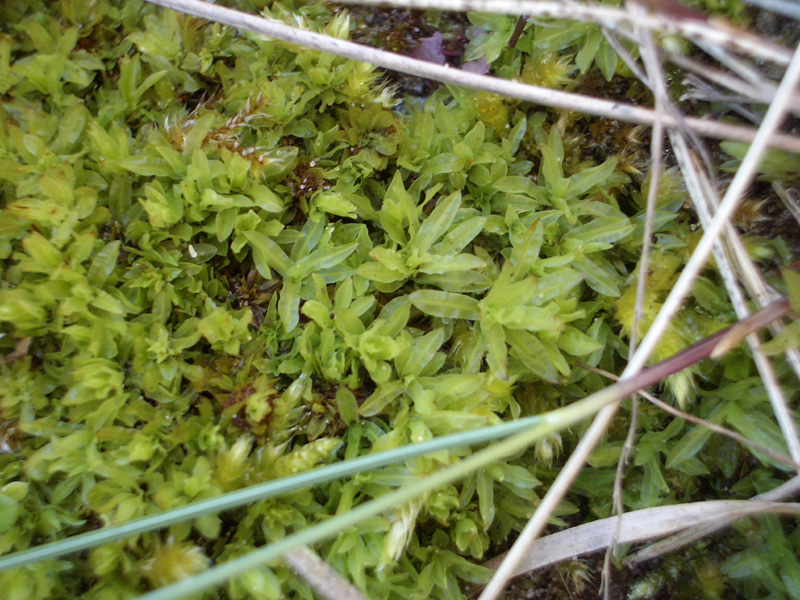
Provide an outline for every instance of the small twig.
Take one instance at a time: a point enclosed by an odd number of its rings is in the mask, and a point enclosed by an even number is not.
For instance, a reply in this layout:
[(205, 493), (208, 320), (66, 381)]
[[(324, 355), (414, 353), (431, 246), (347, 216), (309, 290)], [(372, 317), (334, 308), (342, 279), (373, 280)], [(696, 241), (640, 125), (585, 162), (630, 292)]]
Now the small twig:
[(732, 110), (755, 125), (760, 124), (760, 118), (751, 110), (743, 105), (752, 101), (745, 96), (734, 94), (725, 94), (720, 91), (709, 83), (694, 74), (690, 74), (682, 81), (692, 87), (681, 95), (680, 101), (690, 100), (696, 100), (713, 103), (725, 104)]
[[(792, 460), (789, 456), (753, 441), (741, 435), (730, 429), (687, 413), (664, 402), (654, 395), (642, 389), (639, 394), (660, 409), (676, 417), (697, 425), (704, 427), (718, 434), (725, 436), (750, 449), (760, 452), (776, 462), (800, 471), (800, 464)], [(618, 381), (619, 377), (603, 369), (582, 363), (576, 363), (576, 366), (596, 373), (613, 381)]]
[[(632, 567), (642, 562), (650, 560), (667, 553), (673, 552), (695, 541), (706, 537), (726, 527), (737, 519), (725, 517), (710, 525), (693, 528), (661, 541), (652, 544), (634, 554), (623, 559), (623, 566)], [(798, 494), (800, 490), (800, 475), (794, 477), (777, 488), (753, 497), (752, 500), (767, 501), (779, 501)]]
[[(267, 19), (198, 0), (145, 0), (154, 4), (298, 45), (373, 64), (385, 68), (438, 81), (491, 92), (546, 106), (651, 126), (655, 118), (653, 110), (633, 105), (535, 86), (451, 68), (372, 48), (292, 27), (271, 19)], [(685, 117), (686, 126), (699, 135), (744, 142), (752, 142), (757, 132), (751, 128), (697, 118)], [(800, 138), (778, 133), (769, 136), (769, 146), (800, 154)], [(664, 115), (664, 128), (682, 127), (681, 121), (671, 115)]]
[[(794, 460), (799, 460), (793, 449), (792, 438), (797, 436), (796, 430), (790, 420), (785, 417), (788, 412), (787, 403), (769, 360), (758, 351), (760, 340), (757, 333), (739, 331), (737, 327), (733, 327), (713, 353), (713, 357), (719, 357), (746, 338), (751, 348), (754, 360)], [(693, 160), (685, 139), (676, 132), (671, 134), (674, 150), (699, 217), (704, 228), (708, 228), (712, 220), (712, 211), (715, 211), (719, 203), (715, 190), (704, 176)], [(730, 264), (730, 260), (721, 242), (717, 241), (712, 248), (720, 272), (738, 317), (743, 318), (749, 314), (746, 299)], [(735, 229), (729, 222), (724, 230), (728, 242), (746, 283), (751, 290), (762, 291), (763, 282), (751, 262)], [(756, 294), (763, 305), (768, 297)], [(789, 362), (794, 366), (791, 356)]]
[[(651, 143), (651, 152), (652, 166), (650, 172), (650, 182), (648, 191), (642, 249), (639, 264), (632, 332), (631, 331), (630, 353), (634, 355), (639, 337), (638, 331), (639, 325), (643, 318), (643, 311), (649, 268), (649, 259), (653, 230), (653, 219), (657, 204), (662, 167), (662, 157), (664, 150), (664, 131), (661, 125), (661, 119), (670, 105), (666, 90), (665, 80), (655, 44), (649, 31), (639, 31), (642, 40), (641, 47), (643, 58), (655, 100), (656, 119), (652, 130)], [(602, 587), (605, 600), (610, 600), (611, 576), (611, 559), (616, 550), (624, 510), (622, 482), (625, 468), (635, 443), (638, 420), (638, 397), (632, 395), (631, 421), (624, 445), (616, 469), (613, 492), (613, 501), (618, 520), (614, 536), (604, 556)], [(635, 2), (627, 2), (628, 9), (635, 15), (644, 13), (642, 7)]]
[(800, 194), (796, 188), (785, 189), (780, 183), (776, 182), (771, 185), (778, 196), (779, 196), (796, 221), (800, 224)]
[(770, 82), (755, 68), (746, 62), (733, 55), (721, 47), (717, 45), (701, 42), (696, 44), (704, 51), (736, 74), (750, 85), (760, 89), (770, 85)]
[[(519, 563), (524, 559), (530, 546), (542, 531), (550, 516), (560, 503), (573, 481), (585, 464), (586, 459), (605, 432), (620, 405), (619, 400), (604, 406), (599, 412), (539, 504), (502, 563), (482, 593), (479, 600), (494, 600), (501, 594), (506, 583), (515, 572)], [(641, 372), (623, 372), (623, 376), (617, 383), (617, 397), (621, 399), (648, 386), (642, 384), (646, 375), (647, 381), (660, 381), (667, 376), (678, 371), (677, 366), (673, 361), (680, 357), (684, 366), (694, 363), (708, 355), (724, 336), (728, 328), (688, 348), (672, 358), (652, 366)], [(782, 298), (757, 313), (769, 312), (777, 319), (789, 312), (789, 299)], [(747, 320), (755, 321), (762, 316), (751, 315)], [(642, 356), (640, 350), (633, 358)], [(626, 371), (630, 369), (630, 362)]]
[[(773, 100), (777, 85), (765, 80), (762, 86), (755, 87), (740, 78), (690, 57), (683, 55), (671, 53), (667, 53), (666, 57), (669, 61), (686, 70), (713, 83), (728, 89), (738, 94), (742, 94), (753, 102), (768, 104)], [(790, 102), (791, 110), (800, 110), (800, 99), (794, 97)]]
[(796, 19), (800, 20), (800, 5), (794, 0), (743, 0), (747, 3), (777, 13)]
[(748, 150), (736, 174), (730, 184), (713, 220), (709, 225), (666, 300), (638, 351), (632, 358), (626, 371), (637, 372), (650, 356), (664, 331), (678, 310), (689, 291), (694, 280), (707, 261), (713, 245), (735, 211), (744, 192), (751, 182), (765, 152), (768, 140), (784, 118), (786, 105), (794, 92), (800, 77), (800, 47), (799, 47), (779, 87), (776, 97), (766, 114), (755, 140)]
[[(792, 55), (790, 50), (717, 19), (704, 18), (699, 12), (695, 18), (661, 12), (647, 13), (634, 19), (627, 10), (603, 5), (594, 6), (575, 3), (550, 2), (530, 0), (386, 0), (379, 4), (419, 9), (436, 9), (462, 12), (467, 11), (520, 15), (537, 18), (548, 18), (597, 23), (609, 28), (623, 30), (637, 26), (666, 35), (675, 35), (734, 49), (762, 60), (781, 65), (787, 65)], [(373, 0), (344, 0), (344, 3), (374, 5)]]
[(284, 558), (287, 563), (302, 579), (306, 581), (319, 596), (327, 600), (369, 600), (358, 589), (347, 581), (326, 562), (307, 546), (302, 545), (286, 552)]

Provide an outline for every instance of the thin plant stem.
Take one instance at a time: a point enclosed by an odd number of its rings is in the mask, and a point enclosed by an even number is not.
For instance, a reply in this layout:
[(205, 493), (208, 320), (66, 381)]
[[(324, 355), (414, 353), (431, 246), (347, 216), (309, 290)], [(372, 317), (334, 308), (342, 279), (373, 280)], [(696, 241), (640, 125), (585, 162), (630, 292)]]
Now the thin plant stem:
[[(725, 517), (719, 519), (712, 524), (691, 529), (650, 545), (634, 554), (623, 559), (623, 566), (631, 567), (670, 552), (673, 552), (695, 541), (706, 537), (726, 527), (737, 519)], [(752, 500), (759, 501), (779, 501), (797, 495), (800, 491), (800, 475), (797, 475), (777, 488), (753, 497)]]
[[(716, 189), (698, 167), (686, 143), (680, 138), (674, 138), (673, 148), (682, 170), (686, 184), (704, 227), (710, 222), (719, 205), (719, 200)], [(734, 261), (749, 294), (756, 302), (757, 306), (763, 307), (780, 295), (775, 290), (768, 286), (751, 259), (735, 227), (729, 223), (725, 231), (727, 243)], [(796, 378), (800, 381), (800, 353), (797, 349), (791, 348), (785, 352), (786, 359)], [(774, 335), (778, 335), (785, 329), (779, 320), (769, 323), (769, 328)], [(723, 254), (718, 261), (723, 276), (725, 277), (727, 260)], [(743, 318), (747, 311), (737, 313), (738, 318)], [(731, 287), (727, 279), (726, 286)], [(721, 347), (718, 352), (722, 353)]]
[(215, 497), (194, 502), (156, 514), (135, 519), (123, 524), (103, 528), (0, 557), (0, 572), (81, 551), (104, 544), (193, 519), (250, 504), (262, 500), (378, 468), (442, 450), (484, 443), (512, 435), (532, 426), (539, 421), (538, 415), (494, 426), (443, 436), (419, 443), (405, 445), (391, 450), (362, 456), (346, 461), (317, 468), (310, 471), (237, 490)]
[(750, 85), (757, 88), (768, 89), (770, 82), (753, 66), (733, 55), (717, 45), (702, 42), (697, 45), (704, 51), (736, 74)]
[[(716, 194), (691, 158), (685, 140), (676, 132), (671, 134), (676, 155), (702, 224), (706, 228), (711, 220), (711, 210), (717, 206)], [(781, 414), (788, 413), (787, 402), (769, 360), (759, 352), (760, 340), (757, 333), (751, 333), (747, 338), (755, 363), (763, 382), (774, 411), (780, 421)], [(714, 257), (738, 318), (745, 318), (749, 313), (744, 295), (731, 266), (729, 257), (719, 240), (713, 247)], [(738, 258), (739, 271), (744, 274), (750, 288), (760, 289), (761, 280), (742, 246), (741, 241), (730, 223), (725, 229), (726, 240), (734, 250), (734, 257)], [(729, 335), (727, 341), (715, 350), (715, 357), (725, 352), (727, 346), (738, 345), (743, 338)], [(792, 446), (791, 441), (784, 430), (784, 435), (791, 452)], [(741, 248), (741, 253), (735, 254), (737, 248)], [(798, 462), (798, 456), (793, 456), (794, 461)], [(788, 435), (795, 430), (793, 425)]]
[(779, 87), (774, 100), (767, 112), (754, 142), (749, 148), (739, 169), (730, 184), (714, 218), (695, 249), (638, 350), (631, 360), (623, 376), (638, 371), (645, 363), (654, 350), (656, 344), (688, 293), (694, 280), (705, 264), (715, 241), (735, 211), (742, 195), (752, 180), (766, 149), (768, 140), (783, 119), (787, 102), (795, 91), (800, 75), (800, 48), (799, 46)]
[[(777, 86), (771, 82), (765, 80), (762, 85), (758, 87), (752, 86), (740, 78), (690, 57), (681, 54), (667, 53), (665, 58), (676, 65), (696, 75), (736, 93), (743, 95), (753, 102), (768, 104), (772, 101)], [(800, 111), (800, 99), (794, 98), (791, 102), (791, 109)]]
[(794, 0), (743, 0), (747, 3), (774, 12), (799, 20), (800, 20), (800, 5)]
[(296, 574), (308, 583), (319, 597), (325, 600), (369, 600), (358, 589), (345, 579), (316, 553), (305, 545), (290, 550), (284, 555), (284, 559)]
[[(662, 167), (662, 157), (664, 150), (664, 131), (661, 125), (661, 119), (669, 102), (666, 93), (665, 80), (656, 48), (649, 31), (639, 31), (642, 41), (641, 48), (647, 73), (655, 99), (656, 119), (653, 126), (651, 137), (651, 159), (650, 182), (647, 198), (642, 249), (639, 264), (633, 321), (630, 344), (630, 353), (635, 353), (638, 337), (639, 326), (643, 318), (643, 309), (648, 279), (650, 251), (653, 232), (653, 219), (657, 204)], [(617, 524), (612, 542), (607, 549), (604, 557), (602, 587), (605, 600), (610, 600), (611, 574), (611, 559), (616, 550), (624, 511), (623, 494), (623, 481), (625, 469), (634, 446), (638, 424), (638, 396), (633, 394), (631, 406), (631, 420), (623, 448), (617, 464), (613, 489), (613, 499), (614, 509), (617, 515)], [(643, 9), (634, 2), (628, 4), (628, 9), (635, 13), (643, 13)]]
[[(436, 488), (458, 479), (480, 468), (518, 452), (540, 438), (576, 424), (602, 409), (617, 406), (620, 400), (641, 389), (657, 383), (665, 377), (707, 357), (725, 335), (726, 329), (703, 340), (670, 358), (569, 405), (532, 418), (522, 430), (444, 469), (435, 475), (409, 483), (399, 489), (358, 506), (347, 512), (291, 535), (283, 539), (174, 584), (141, 596), (141, 600), (170, 600), (199, 592), (223, 582), (247, 570), (277, 559), (293, 548), (306, 544), (311, 544), (333, 536), (350, 527)], [(754, 322), (765, 314), (778, 318), (789, 310), (788, 299), (783, 299), (756, 313), (750, 320)], [(18, 557), (25, 553), (18, 553), (0, 560), (3, 569), (10, 568), (8, 559)], [(12, 566), (22, 566), (30, 562), (17, 562)]]
[[(774, 64), (785, 65), (790, 61), (792, 53), (789, 49), (761, 38), (727, 23), (723, 27), (698, 12), (694, 18), (660, 12), (654, 12), (634, 17), (625, 9), (600, 5), (589, 5), (577, 3), (552, 2), (529, 0), (384, 0), (380, 4), (416, 9), (434, 9), (463, 12), (470, 11), (503, 14), (523, 15), (533, 18), (548, 18), (597, 23), (609, 28), (625, 31), (637, 26), (666, 35), (675, 35), (730, 48)], [(359, 4), (374, 4), (373, 0), (344, 0), (344, 3)]]
[[(800, 46), (793, 57), (755, 139), (745, 156), (739, 170), (733, 179), (714, 219), (704, 234), (636, 353), (632, 356), (622, 376), (621, 381), (637, 373), (645, 364), (672, 318), (680, 307), (694, 280), (705, 263), (717, 238), (737, 207), (741, 196), (750, 183), (767, 147), (767, 142), (783, 119), (787, 103), (800, 79)], [(480, 600), (493, 600), (498, 597), (534, 539), (539, 535), (547, 520), (566, 493), (571, 483), (583, 467), (586, 459), (607, 428), (614, 416), (618, 407), (616, 403), (605, 407), (598, 414), (555, 480), (509, 553), (506, 559), (482, 593)], [(779, 422), (784, 429), (784, 419), (779, 415)]]
[(556, 509), (571, 485), (585, 464), (585, 460), (607, 429), (619, 406), (619, 401), (602, 407), (588, 429), (582, 436), (578, 444), (552, 484), (498, 569), (480, 595), (479, 600), (494, 600), (501, 595), (508, 580), (514, 575), (520, 562), (524, 559), (532, 542), (539, 536), (550, 517)]
[[(696, 425), (701, 426), (735, 441), (741, 445), (750, 449), (761, 453), (778, 463), (796, 470), (800, 470), (800, 464), (792, 460), (789, 456), (751, 440), (728, 428), (698, 417), (674, 407), (661, 400), (656, 396), (642, 389), (637, 393), (655, 406), (671, 415)], [(603, 369), (582, 363), (575, 363), (579, 367), (594, 372), (613, 381), (618, 381), (619, 377)]]
[[(326, 52), (393, 70), (442, 82), (491, 92), (546, 106), (651, 126), (654, 119), (654, 110), (629, 104), (581, 95), (468, 72), (349, 42), (329, 36), (292, 27), (271, 19), (267, 19), (198, 0), (145, 0), (154, 4), (308, 48)], [(744, 142), (755, 140), (756, 129), (698, 118), (684, 117), (685, 124), (698, 135)], [(776, 134), (770, 137), (770, 145), (776, 148), (800, 154), (800, 138), (783, 134)], [(666, 128), (682, 127), (681, 122), (672, 115), (664, 115), (663, 124)]]

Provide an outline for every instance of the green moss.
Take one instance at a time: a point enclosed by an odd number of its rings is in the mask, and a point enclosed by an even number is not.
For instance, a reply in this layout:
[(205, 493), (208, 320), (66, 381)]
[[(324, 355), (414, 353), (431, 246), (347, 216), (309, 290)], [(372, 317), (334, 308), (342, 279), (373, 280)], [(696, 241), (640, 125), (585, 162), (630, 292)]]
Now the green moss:
[[(581, 121), (443, 87), (419, 106), (394, 112), (395, 99), (372, 67), (223, 28), (135, 1), (116, 3), (63, 2), (57, 7), (4, 3), (0, 40), (0, 333), (3, 453), (0, 457), (0, 552), (11, 552), (342, 459), (548, 410), (603, 385), (577, 362), (619, 371), (628, 351), (631, 283), (641, 242), (643, 183), (616, 158), (592, 162)], [(341, 535), (320, 550), (334, 566), (375, 597), (459, 597), (459, 581), (480, 581), (487, 573), (475, 563), (519, 532), (560, 460), (561, 445), (572, 446), (580, 432), (563, 432), (525, 455), (498, 464)], [(339, 482), (98, 548), (87, 554), (0, 574), (9, 598), (125, 598), (241, 554), (451, 463), (466, 451), (446, 451)], [(635, 470), (625, 485), (629, 507), (687, 499), (698, 492), (697, 477), (728, 478), (745, 459), (740, 451), (702, 451), (706, 440), (660, 413), (646, 408)], [(473, 17), (487, 31), (470, 43), (468, 55), (487, 55), (500, 72), (518, 71), (543, 54), (555, 74), (527, 73), (561, 86), (575, 69), (554, 51), (576, 50), (575, 67), (583, 74), (596, 65), (608, 79), (618, 69), (593, 29), (529, 28), (514, 51), (506, 47), (515, 19)], [(741, 353), (722, 366), (698, 367), (697, 410), (764, 439), (776, 433), (759, 382), (744, 379)], [(648, 319), (693, 242), (679, 186), (663, 192), (656, 221), (655, 284)], [(711, 271), (687, 315), (671, 330), (670, 350), (678, 350), (732, 318)], [(559, 514), (578, 511), (575, 501), (585, 495), (591, 515), (606, 515), (620, 431), (613, 431)], [(231, 581), (222, 593), (231, 598), (276, 597), (281, 589), (306, 598), (312, 592), (281, 565)], [(303, 14), (333, 36), (348, 37), (348, 17), (307, 6)], [(290, 16), (277, 4), (267, 11), (278, 19)], [(735, 559), (722, 571), (739, 578)]]

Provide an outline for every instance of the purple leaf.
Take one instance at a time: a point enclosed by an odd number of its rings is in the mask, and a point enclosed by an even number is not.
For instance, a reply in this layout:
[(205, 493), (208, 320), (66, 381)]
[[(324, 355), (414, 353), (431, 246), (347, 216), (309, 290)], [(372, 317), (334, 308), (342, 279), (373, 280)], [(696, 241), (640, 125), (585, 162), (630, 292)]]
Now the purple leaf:
[(428, 38), (421, 38), (420, 43), (411, 53), (411, 57), (421, 60), (442, 65), (445, 64), (445, 57), (442, 51), (442, 45), (443, 39), (440, 32), (436, 32)]
[(462, 70), (473, 73), (482, 75), (489, 73), (490, 67), (485, 56), (479, 57), (479, 59), (467, 62), (462, 65)]

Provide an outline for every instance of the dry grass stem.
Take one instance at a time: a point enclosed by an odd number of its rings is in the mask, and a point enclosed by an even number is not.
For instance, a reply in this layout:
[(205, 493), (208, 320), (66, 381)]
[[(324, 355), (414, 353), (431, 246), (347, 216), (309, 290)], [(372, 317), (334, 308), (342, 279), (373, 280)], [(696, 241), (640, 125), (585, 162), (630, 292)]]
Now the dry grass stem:
[[(673, 147), (693, 202), (704, 228), (710, 227), (713, 212), (719, 205), (715, 190), (693, 160), (685, 139), (676, 131), (671, 134)], [(774, 372), (767, 358), (758, 352), (760, 342), (757, 333), (749, 333), (747, 339), (756, 365), (795, 463), (799, 461), (800, 455), (796, 454), (800, 444), (796, 427), (789, 413), (788, 405)], [(738, 318), (743, 319), (749, 314), (746, 299), (740, 287), (730, 260), (722, 241), (716, 241), (712, 250), (719, 270)], [(745, 280), (751, 290), (763, 291), (763, 282), (745, 250), (737, 233), (730, 223), (724, 229), (726, 244), (734, 249), (733, 255), (737, 260), (738, 271), (745, 275)], [(733, 334), (727, 337), (727, 341), (720, 343), (712, 356), (718, 357), (742, 341), (743, 335), (736, 335), (736, 327)], [(766, 297), (761, 297), (762, 305), (766, 303)]]
[[(657, 51), (650, 32), (646, 30), (637, 31), (642, 39), (641, 50), (651, 89), (655, 96), (656, 119), (652, 130), (651, 147), (652, 166), (649, 174), (650, 180), (648, 191), (642, 249), (639, 263), (633, 323), (630, 344), (630, 353), (635, 354), (639, 335), (639, 324), (643, 318), (643, 307), (645, 299), (649, 268), (649, 260), (653, 231), (653, 220), (657, 204), (664, 152), (664, 131), (660, 124), (667, 109), (674, 113), (666, 92), (665, 78)], [(614, 535), (604, 557), (602, 585), (605, 600), (610, 600), (611, 576), (612, 578), (611, 560), (618, 543), (624, 509), (622, 484), (626, 465), (634, 448), (638, 423), (638, 397), (633, 395), (631, 407), (631, 420), (625, 442), (616, 469), (613, 492), (613, 503), (617, 518), (617, 524)], [(634, 15), (643, 13), (642, 7), (635, 3), (628, 3), (628, 8)]]
[[(706, 537), (726, 527), (737, 519), (724, 516), (707, 525), (703, 525), (684, 531), (664, 540), (654, 543), (622, 560), (622, 565), (628, 567), (632, 567), (641, 563), (678, 550), (698, 540)], [(797, 495), (800, 491), (800, 474), (776, 488), (767, 492), (754, 497), (749, 501), (762, 501), (777, 502)]]
[[(436, 9), (461, 12), (468, 11), (520, 15), (536, 18), (548, 18), (597, 23), (607, 28), (624, 32), (638, 27), (668, 35), (682, 36), (697, 42), (702, 42), (733, 49), (768, 62), (781, 65), (787, 65), (792, 55), (791, 50), (763, 39), (728, 23), (715, 19), (709, 19), (700, 13), (696, 13), (696, 18), (683, 18), (662, 12), (634, 16), (623, 8), (574, 3), (503, 0), (389, 0), (380, 4), (416, 9)], [(345, 4), (375, 4), (369, 0), (345, 0)]]
[[(643, 248), (639, 266), (630, 361), (620, 379), (623, 388), (645, 365), (712, 251), (738, 316), (747, 316), (747, 300), (737, 278), (740, 274), (750, 295), (764, 305), (773, 296), (753, 265), (729, 222), (769, 146), (800, 154), (800, 138), (778, 132), (786, 112), (800, 107), (795, 91), (800, 77), (800, 47), (794, 52), (715, 19), (647, 12), (633, 4), (629, 10), (567, 2), (534, 2), (507, 0), (392, 0), (392, 6), (504, 13), (596, 23), (602, 26), (609, 42), (656, 96), (655, 110), (471, 73), (364, 46), (196, 0), (146, 0), (162, 6), (287, 42), (440, 82), (482, 90), (554, 108), (652, 126), (651, 153), (652, 159)], [(653, 215), (657, 198), (665, 131), (668, 131), (689, 191), (697, 207), (705, 232), (640, 346), (636, 348), (638, 325), (642, 318)], [(732, 75), (684, 57), (671, 57), (672, 62), (738, 94), (736, 100), (771, 104), (758, 129), (684, 116), (669, 103), (664, 76), (650, 31), (686, 37), (737, 75)], [(608, 400), (599, 411), (481, 596), (481, 600), (497, 599), (508, 581), (532, 555), (530, 549), (614, 418), (620, 403)], [(761, 314), (785, 314), (789, 304), (784, 299), (749, 320), (749, 327), (737, 327), (716, 342), (719, 353), (746, 335), (792, 458), (747, 440), (735, 432), (669, 408), (669, 412), (729, 437), (796, 469), (800, 464), (800, 437), (769, 361), (757, 351), (759, 341), (752, 328), (764, 326)], [(709, 155), (697, 136), (748, 142), (752, 144), (720, 202)], [(635, 416), (617, 470), (614, 498), (619, 516), (603, 525), (602, 546), (613, 548), (619, 536), (620, 541), (648, 539), (654, 535), (651, 530), (642, 538), (631, 537), (626, 529), (631, 514), (623, 515), (621, 484), (625, 461), (635, 435)], [(698, 523), (695, 533), (708, 532), (746, 514), (763, 511), (795, 511), (797, 507), (748, 502), (716, 511), (714, 525), (704, 525), (719, 503), (707, 502), (702, 510), (706, 521)], [(778, 87), (733, 52), (740, 52), (752, 58), (788, 67)], [(641, 69), (611, 32), (639, 43), (647, 74)], [(297, 562), (299, 571), (320, 558), (301, 554), (286, 559)], [(789, 353), (789, 362), (800, 376), (800, 352)], [(352, 590), (355, 595), (335, 595), (331, 598), (362, 598), (359, 592)], [(698, 167), (697, 155), (703, 156), (707, 170)], [(710, 86), (704, 93), (717, 94)]]
[(328, 600), (368, 600), (365, 596), (354, 586), (346, 580), (318, 555), (307, 546), (300, 546), (287, 552), (284, 556), (285, 561), (298, 575), (309, 584), (319, 597)]
[[(800, 464), (792, 460), (789, 456), (753, 441), (735, 432), (730, 429), (695, 416), (674, 407), (664, 402), (654, 395), (643, 390), (637, 393), (657, 407), (670, 414), (686, 421), (706, 428), (720, 435), (727, 437), (748, 448), (762, 453), (776, 462), (800, 471)], [(605, 370), (578, 362), (577, 366), (596, 373), (613, 381), (618, 381), (619, 377)]]
[[(442, 82), (490, 92), (542, 105), (644, 125), (652, 125), (655, 117), (653, 110), (633, 105), (530, 85), (455, 69), (372, 48), (292, 27), (276, 21), (259, 17), (197, 0), (145, 0), (154, 4), (298, 45), (373, 64), (385, 68)], [(746, 127), (702, 119), (687, 117), (683, 120), (691, 130), (702, 136), (751, 143), (755, 138), (756, 130)], [(776, 133), (769, 138), (769, 146), (800, 154), (800, 137)], [(670, 115), (664, 115), (663, 126), (667, 128), (682, 127), (682, 122)]]
[[(643, 509), (626, 513), (621, 519), (611, 517), (584, 524), (549, 535), (537, 541), (512, 575), (517, 576), (535, 570), (541, 569), (581, 555), (607, 548), (612, 541), (617, 520), (621, 520), (620, 543), (629, 544), (641, 543), (678, 532), (708, 527), (723, 521), (728, 524), (741, 518), (764, 513), (796, 515), (800, 513), (800, 504), (753, 500), (720, 500), (681, 504)], [(484, 564), (492, 568), (505, 558), (499, 556)]]

